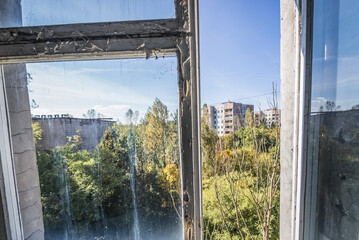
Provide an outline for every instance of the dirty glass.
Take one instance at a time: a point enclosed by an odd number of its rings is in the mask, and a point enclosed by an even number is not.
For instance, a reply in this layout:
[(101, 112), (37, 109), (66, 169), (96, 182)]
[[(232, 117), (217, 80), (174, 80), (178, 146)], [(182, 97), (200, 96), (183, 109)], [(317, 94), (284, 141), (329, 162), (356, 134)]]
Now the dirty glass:
[(315, 0), (314, 5), (313, 47), (311, 95), (308, 137), (305, 219), (305, 239), (359, 239), (359, 234), (359, 110), (359, 14), (359, 2), (355, 0), (337, 1)]
[[(7, 89), (10, 112), (23, 112), (21, 119), (11, 118), (12, 125), (31, 124), (34, 142), (22, 142), (22, 146), (35, 145), (35, 157), (29, 152), (26, 158), (36, 157), (41, 193), (41, 205), (46, 239), (157, 239), (182, 239), (182, 223), (181, 216), (179, 155), (177, 61), (175, 57), (170, 58), (90, 61), (43, 63), (31, 63), (20, 69), (8, 71), (22, 76), (15, 81), (7, 80)], [(37, 171), (30, 171), (28, 180), (34, 178)], [(13, 137), (16, 156), (18, 140)], [(20, 176), (24, 172), (16, 169)]]
[(35, 26), (64, 24), (83, 23), (105, 22), (120, 21), (139, 20), (160, 19), (175, 18), (175, 11), (174, 0), (91, 0), (13, 0), (14, 8), (18, 10), (21, 4), (22, 23), (18, 22), (17, 24), (12, 23), (4, 27)]

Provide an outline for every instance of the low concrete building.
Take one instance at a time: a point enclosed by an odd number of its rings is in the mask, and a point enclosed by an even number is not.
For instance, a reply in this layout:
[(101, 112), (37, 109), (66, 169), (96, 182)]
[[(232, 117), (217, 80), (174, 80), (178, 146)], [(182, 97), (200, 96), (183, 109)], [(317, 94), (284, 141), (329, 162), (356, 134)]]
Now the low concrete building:
[(94, 119), (72, 118), (66, 115), (58, 115), (54, 117), (50, 115), (48, 116), (36, 117), (32, 117), (33, 123), (39, 123), (42, 130), (42, 139), (38, 143), (38, 150), (42, 152), (56, 148), (58, 146), (64, 146), (69, 142), (68, 138), (78, 134), (82, 140), (79, 146), (79, 149), (84, 149), (92, 151), (100, 142), (103, 135), (105, 131), (115, 123), (115, 122), (110, 119)]

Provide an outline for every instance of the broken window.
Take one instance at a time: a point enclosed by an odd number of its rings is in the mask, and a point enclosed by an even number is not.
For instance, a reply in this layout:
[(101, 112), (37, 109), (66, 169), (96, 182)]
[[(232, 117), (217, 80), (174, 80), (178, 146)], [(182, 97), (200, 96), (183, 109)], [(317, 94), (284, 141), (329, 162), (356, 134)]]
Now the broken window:
[[(41, 239), (49, 233), (74, 239), (90, 237), (129, 236), (135, 239), (145, 236), (156, 238), (157, 231), (165, 237), (172, 233), (173, 238), (201, 239), (201, 188), (199, 138), (200, 127), (199, 120), (197, 25), (197, 0), (165, 1), (158, 2), (166, 10), (158, 11), (156, 2), (147, 7), (139, 1), (121, 1), (124, 5), (115, 6), (97, 2), (94, 14), (82, 14), (73, 1), (57, 1), (51, 6), (46, 3), (33, 1), (31, 6), (12, 0), (0, 6), (0, 22), (1, 106), (0, 152), (1, 156), (1, 196), (7, 195), (4, 206), (7, 237), (11, 239)], [(142, 98), (130, 90), (107, 83), (103, 69), (112, 61), (117, 62), (123, 72), (136, 61), (143, 63), (133, 68), (133, 77), (126, 80), (145, 94), (153, 93), (170, 95), (168, 103), (164, 104), (159, 97)], [(99, 62), (86, 62), (89, 67), (87, 74), (99, 78), (97, 82), (81, 80), (78, 71), (82, 62), (72, 62), (79, 60), (95, 60)], [(121, 116), (115, 116), (123, 111), (108, 99), (122, 99), (132, 106)], [(158, 120), (157, 115), (166, 114), (166, 107), (168, 116), (161, 118), (161, 124), (155, 121), (152, 127), (153, 133), (145, 128), (146, 118)], [(137, 135), (146, 135), (150, 138), (161, 143), (138, 142)], [(147, 194), (142, 197), (148, 201), (138, 202), (139, 196), (145, 192), (157, 197), (158, 201), (152, 202)], [(145, 174), (139, 174), (141, 168), (153, 173), (153, 181), (144, 178)], [(147, 82), (139, 82), (137, 74), (147, 70)], [(117, 168), (106, 162), (113, 155), (122, 161), (115, 161)], [(137, 161), (151, 152), (155, 152), (150, 161)], [(120, 204), (115, 192), (122, 192), (121, 199), (127, 201)], [(127, 193), (117, 185), (123, 179)], [(128, 7), (123, 16), (115, 10)], [(117, 224), (123, 225), (125, 230), (115, 231)], [(110, 200), (103, 195), (106, 184)], [(131, 59), (142, 58), (142, 60), (107, 60), (103, 59)], [(115, 124), (108, 118), (122, 118)], [(113, 173), (119, 166), (123, 166), (122, 172)], [(55, 66), (64, 66), (63, 70), (55, 71)], [(75, 99), (83, 94), (88, 98), (81, 100)], [(102, 178), (105, 172), (114, 177)], [(91, 130), (91, 125), (100, 131), (96, 133)], [(150, 212), (161, 218), (163, 225)], [(68, 10), (80, 13), (67, 15)], [(161, 77), (174, 72), (170, 77), (165, 79)], [(117, 22), (123, 20), (142, 20), (129, 22)], [(151, 162), (158, 162), (159, 166), (151, 166)], [(102, 153), (101, 148), (113, 149)], [(121, 83), (121, 74), (112, 74), (118, 77)], [(158, 133), (161, 128), (165, 129), (164, 134)], [(165, 87), (176, 82), (175, 87)], [(167, 188), (167, 195), (160, 192)], [(156, 73), (148, 79), (151, 71)], [(108, 16), (100, 11), (109, 11)], [(82, 111), (75, 110), (81, 105)], [(137, 185), (140, 180), (145, 184)]]

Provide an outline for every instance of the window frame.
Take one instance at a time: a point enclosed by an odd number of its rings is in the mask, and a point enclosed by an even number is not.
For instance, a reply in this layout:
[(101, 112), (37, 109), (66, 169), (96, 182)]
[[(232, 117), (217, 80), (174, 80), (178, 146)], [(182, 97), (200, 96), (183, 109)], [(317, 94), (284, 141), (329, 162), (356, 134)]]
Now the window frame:
[[(144, 20), (120, 22), (90, 23), (8, 28), (0, 28), (0, 67), (5, 64), (56, 61), (132, 58), (144, 58), (168, 56), (177, 56), (178, 64), (179, 110), (180, 165), (181, 170), (182, 194), (183, 239), (202, 239), (202, 197), (200, 136), (200, 94), (198, 10), (198, 0), (175, 0), (176, 19)], [(8, 235), (9, 239), (24, 239), (14, 165), (12, 146), (12, 142), (9, 125), (11, 124), (8, 116), (3, 74), (0, 74), (1, 83), (0, 92), (0, 115), (1, 119), (0, 136), (0, 147), (2, 170), (4, 184), (0, 187), (7, 200), (5, 204)]]
[(280, 119), (282, 120), (281, 129), (281, 190), (290, 194), (281, 194), (280, 201), (280, 239), (305, 240), (304, 226), (306, 223), (304, 212), (304, 202), (306, 194), (305, 190), (306, 178), (306, 167), (308, 124), (311, 94), (312, 41), (313, 7), (314, 0), (281, 0), (281, 32), (282, 36), (281, 41), (281, 114)]
[(282, 34), (290, 29), (290, 33), (281, 40), (281, 52), (282, 57), (281, 68), (282, 81), (281, 86), (282, 98), (281, 96), (282, 109), (280, 118), (285, 124), (281, 123), (281, 187), (282, 191), (291, 190), (291, 195), (281, 195), (281, 210), (280, 214), (281, 228), (281, 238), (297, 240), (305, 240), (305, 236), (304, 227), (306, 220), (304, 205), (306, 194), (305, 190), (306, 178), (307, 144), (309, 115), (311, 95), (311, 81), (313, 37), (313, 8), (314, 0), (295, 0), (289, 1), (281, 0)]

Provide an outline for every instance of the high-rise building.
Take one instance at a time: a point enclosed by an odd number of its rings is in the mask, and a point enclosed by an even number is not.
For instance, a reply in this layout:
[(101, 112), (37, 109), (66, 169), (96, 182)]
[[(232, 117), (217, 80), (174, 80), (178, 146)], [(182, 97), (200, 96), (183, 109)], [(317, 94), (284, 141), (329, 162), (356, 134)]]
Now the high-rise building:
[(281, 110), (276, 108), (272, 108), (274, 109), (269, 109), (262, 111), (258, 111), (254, 113), (254, 117), (255, 123), (257, 126), (261, 124), (265, 124), (267, 127), (271, 127), (274, 124), (280, 126), (281, 118)]
[(242, 125), (248, 108), (253, 112), (254, 108), (254, 105), (232, 102), (228, 101), (228, 102), (213, 106), (208, 106), (208, 121), (210, 126), (217, 131), (219, 136), (227, 135), (236, 130)]

